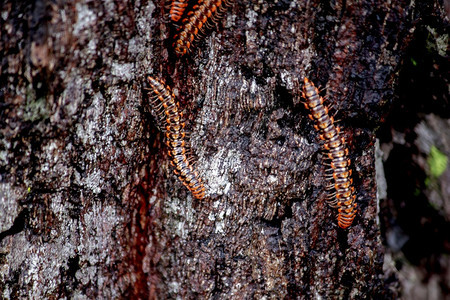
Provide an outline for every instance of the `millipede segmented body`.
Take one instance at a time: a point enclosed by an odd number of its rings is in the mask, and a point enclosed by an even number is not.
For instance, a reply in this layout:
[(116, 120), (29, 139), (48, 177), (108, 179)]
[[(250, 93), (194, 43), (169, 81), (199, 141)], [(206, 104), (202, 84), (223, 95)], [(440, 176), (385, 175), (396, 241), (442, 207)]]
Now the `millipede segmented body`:
[(173, 0), (171, 2), (169, 15), (172, 21), (177, 22), (180, 20), (183, 14), (185, 9), (188, 5), (187, 0), (181, 0), (177, 1)]
[(182, 56), (186, 54), (194, 41), (198, 36), (199, 32), (203, 32), (204, 27), (211, 23), (214, 23), (221, 15), (226, 6), (229, 1), (225, 0), (199, 0), (198, 2), (188, 14), (187, 18), (183, 19), (183, 24), (180, 32), (175, 37), (176, 41), (174, 44), (176, 56)]
[(303, 96), (306, 100), (305, 107), (310, 110), (310, 118), (316, 122), (314, 126), (320, 135), (320, 139), (324, 141), (323, 148), (327, 153), (327, 157), (330, 161), (330, 173), (327, 177), (332, 181), (326, 189), (333, 190), (329, 196), (329, 204), (334, 207), (338, 207), (338, 225), (345, 229), (351, 225), (356, 214), (356, 207), (353, 183), (351, 178), (350, 161), (348, 157), (348, 150), (345, 146), (345, 139), (341, 136), (339, 128), (335, 126), (333, 117), (329, 115), (328, 108), (323, 105), (324, 99), (319, 94), (319, 92), (312, 82), (305, 77), (303, 91)]
[(205, 189), (201, 179), (191, 164), (186, 152), (185, 132), (184, 129), (183, 115), (179, 110), (178, 104), (175, 100), (175, 98), (169, 87), (164, 84), (161, 80), (149, 76), (148, 79), (150, 85), (155, 95), (155, 97), (152, 104), (155, 110), (164, 116), (166, 125), (165, 127), (166, 143), (169, 149), (168, 152), (171, 158), (171, 163), (174, 168), (174, 171), (181, 181), (192, 193), (195, 198), (202, 199), (205, 197)]

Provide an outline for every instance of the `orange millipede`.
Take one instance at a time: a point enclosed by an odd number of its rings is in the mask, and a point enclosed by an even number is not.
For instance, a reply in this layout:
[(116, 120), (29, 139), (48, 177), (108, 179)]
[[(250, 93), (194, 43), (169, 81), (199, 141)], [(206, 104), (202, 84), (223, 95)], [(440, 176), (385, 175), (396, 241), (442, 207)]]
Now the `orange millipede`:
[(335, 191), (329, 194), (329, 204), (334, 207), (338, 207), (338, 225), (345, 229), (351, 225), (355, 217), (357, 209), (357, 205), (355, 202), (356, 197), (351, 176), (350, 161), (348, 157), (348, 150), (345, 146), (345, 138), (340, 136), (340, 129), (334, 125), (334, 118), (328, 114), (328, 108), (323, 105), (325, 99), (319, 95), (319, 92), (312, 82), (305, 77), (304, 79), (303, 96), (307, 101), (304, 103), (306, 108), (310, 110), (310, 118), (315, 121), (314, 127), (319, 133), (320, 139), (324, 141), (323, 147), (327, 152), (327, 157), (330, 161), (330, 168), (331, 174), (327, 177), (333, 181), (326, 189)]
[(208, 26), (208, 23), (214, 23), (220, 16), (229, 1), (225, 0), (199, 0), (197, 4), (193, 6), (193, 10), (189, 12), (187, 18), (183, 19), (183, 24), (179, 33), (175, 37), (176, 41), (174, 44), (176, 56), (181, 56), (185, 55), (198, 35), (199, 32), (203, 32), (204, 26)]
[(170, 17), (172, 21), (177, 22), (179, 21), (183, 14), (185, 9), (188, 5), (187, 0), (182, 0), (176, 1), (174, 0), (171, 2), (169, 16)]
[(155, 95), (155, 96), (151, 104), (157, 112), (161, 113), (165, 118), (166, 127), (165, 127), (166, 143), (169, 149), (168, 153), (171, 158), (171, 164), (174, 168), (174, 173), (178, 176), (180, 180), (192, 193), (195, 198), (202, 199), (205, 197), (205, 189), (201, 179), (190, 162), (191, 158), (186, 155), (186, 143), (184, 139), (186, 135), (184, 128), (185, 124), (183, 120), (183, 114), (179, 110), (179, 105), (176, 101), (173, 93), (170, 88), (164, 84), (164, 82), (158, 79), (148, 76), (149, 83)]

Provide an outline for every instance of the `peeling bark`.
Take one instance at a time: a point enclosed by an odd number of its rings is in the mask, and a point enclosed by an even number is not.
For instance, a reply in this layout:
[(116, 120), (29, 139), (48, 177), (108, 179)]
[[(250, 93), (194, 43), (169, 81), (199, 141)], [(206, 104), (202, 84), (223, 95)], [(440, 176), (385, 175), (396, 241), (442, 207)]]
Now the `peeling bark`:
[[(208, 31), (185, 58), (177, 59), (172, 50), (174, 27), (162, 2), (116, 0), (99, 2), (9, 1), (1, 6), (1, 47), (0, 206), (0, 290), (4, 298), (219, 298), (341, 298), (345, 299), (394, 298), (399, 294), (394, 283), (385, 282), (377, 206), (374, 158), (375, 131), (392, 101), (399, 67), (413, 28), (414, 1), (339, 1), (324, 5), (319, 1), (236, 1), (219, 22)], [(359, 211), (353, 225), (346, 231), (336, 226), (336, 211), (326, 206), (325, 179), (319, 140), (300, 101), (301, 83), (304, 75), (323, 87), (329, 103), (334, 105), (341, 128), (349, 144)], [(171, 171), (163, 137), (158, 131), (151, 116), (145, 89), (145, 74), (162, 77), (174, 89), (186, 116), (192, 149), (209, 195), (206, 201), (196, 201)]]

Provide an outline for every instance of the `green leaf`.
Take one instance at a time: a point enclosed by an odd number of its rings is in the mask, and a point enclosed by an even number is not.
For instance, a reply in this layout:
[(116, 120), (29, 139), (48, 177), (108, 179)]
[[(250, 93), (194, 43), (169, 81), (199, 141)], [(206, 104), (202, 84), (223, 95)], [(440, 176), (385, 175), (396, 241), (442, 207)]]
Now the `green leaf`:
[(448, 163), (448, 157), (433, 145), (431, 148), (430, 153), (427, 160), (430, 170), (432, 176), (436, 178), (440, 177), (445, 170), (446, 170)]

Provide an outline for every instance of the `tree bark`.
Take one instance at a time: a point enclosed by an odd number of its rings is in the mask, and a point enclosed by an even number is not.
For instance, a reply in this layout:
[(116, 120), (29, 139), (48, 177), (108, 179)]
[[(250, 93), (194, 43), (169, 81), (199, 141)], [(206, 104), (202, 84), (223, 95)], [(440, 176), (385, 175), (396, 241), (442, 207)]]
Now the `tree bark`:
[[(197, 41), (186, 57), (176, 58), (172, 46), (176, 27), (170, 22), (164, 1), (111, 1), (34, 1), (7, 1), (1, 5), (1, 50), (0, 239), (0, 290), (3, 298), (161, 298), (214, 298), (361, 299), (397, 297), (396, 279), (383, 271), (383, 246), (380, 240), (374, 159), (375, 132), (393, 99), (398, 69), (413, 29), (414, 1), (337, 1), (327, 5), (317, 1), (235, 1), (220, 20)], [(326, 179), (319, 138), (301, 103), (302, 80), (306, 76), (324, 89), (328, 105), (332, 105), (349, 148), (359, 213), (348, 231), (337, 227), (336, 210), (326, 206)], [(189, 140), (209, 197), (202, 201), (195, 200), (171, 170), (163, 136), (154, 125), (146, 89), (146, 73), (162, 78), (173, 88), (186, 117)]]

